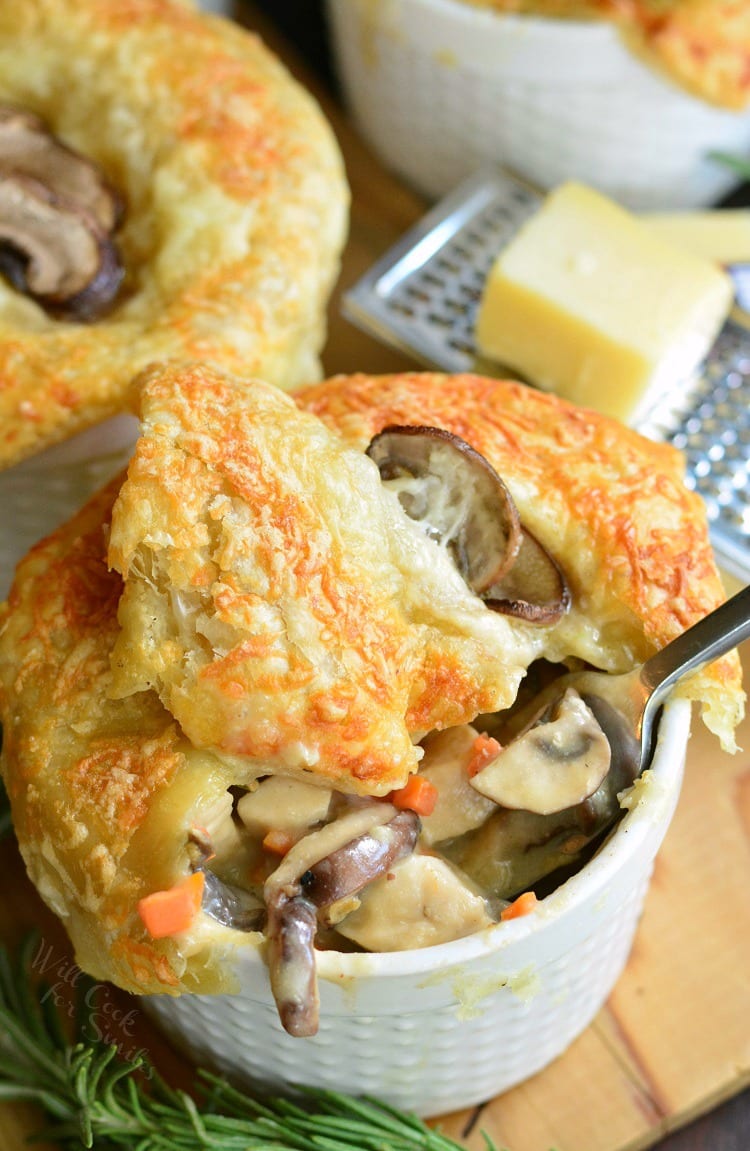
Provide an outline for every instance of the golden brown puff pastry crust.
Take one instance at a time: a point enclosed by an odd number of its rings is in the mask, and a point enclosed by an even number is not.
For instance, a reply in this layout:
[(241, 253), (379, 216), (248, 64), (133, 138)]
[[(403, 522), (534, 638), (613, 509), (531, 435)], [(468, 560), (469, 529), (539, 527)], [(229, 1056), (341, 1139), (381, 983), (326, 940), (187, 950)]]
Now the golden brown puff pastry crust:
[[(181, 938), (151, 941), (135, 912), (138, 898), (187, 874), (187, 833), (233, 784), (247, 785), (259, 768), (251, 759), (194, 747), (152, 689), (117, 696), (111, 656), (121, 634), (116, 617), (123, 590), (121, 576), (107, 567), (106, 550), (111, 507), (122, 480), (117, 480), (69, 523), (39, 545), (20, 564), (8, 604), (0, 610), (0, 713), (5, 735), (1, 762), (21, 849), (39, 892), (66, 923), (82, 967), (136, 991), (214, 990), (221, 985), (228, 950), (257, 944), (257, 937), (225, 929), (204, 914)], [(525, 521), (565, 567), (575, 600), (569, 616), (553, 627), (520, 628), (529, 656), (587, 651), (600, 665), (620, 669), (654, 650), (724, 598), (710, 552), (701, 503), (680, 484), (680, 456), (669, 448), (649, 443), (620, 425), (517, 384), (464, 377), (410, 374), (385, 378), (339, 378), (301, 394), (299, 405), (341, 435), (351, 449), (362, 449), (377, 430), (391, 422), (437, 424), (471, 441), (506, 478)], [(230, 470), (242, 471), (239, 442), (220, 449), (208, 467), (206, 446), (194, 456), (184, 449), (199, 433), (180, 410), (173, 369), (150, 376), (149, 428), (133, 473), (131, 496), (147, 470), (149, 444), (162, 455), (167, 438), (176, 454), (163, 483), (183, 482), (180, 461), (201, 478), (182, 490), (191, 508), (205, 492), (209, 470), (225, 485)], [(289, 488), (293, 458), (307, 436), (326, 449), (338, 495), (348, 490), (345, 449), (311, 416), (297, 417), (289, 399), (255, 385), (235, 383), (203, 368), (181, 372), (183, 402), (189, 397), (212, 430), (212, 403), (233, 403), (232, 418), (241, 419), (233, 389), (254, 389), (257, 426), (282, 419), (290, 431), (290, 453), (280, 461)], [(693, 680), (689, 694), (703, 702), (707, 718), (729, 746), (742, 706), (738, 660), (732, 655)], [(495, 690), (491, 672), (475, 659), (482, 648), (475, 638), (461, 649), (465, 672)], [(450, 613), (430, 634), (436, 668), (455, 638)], [(359, 651), (368, 621), (353, 621), (353, 647)], [(375, 512), (381, 504), (366, 486), (360, 496)], [(347, 582), (337, 566), (331, 586), (343, 594)], [(429, 587), (430, 572), (419, 566), (410, 576)], [(384, 604), (377, 596), (359, 606), (378, 612)], [(229, 573), (239, 564), (240, 551), (227, 555)], [(145, 520), (133, 506), (137, 537)], [(141, 667), (141, 652), (130, 652), (133, 667)], [(412, 546), (406, 553), (413, 561), (423, 552)], [(485, 632), (486, 644), (501, 633)], [(385, 535), (396, 533), (395, 517)], [(370, 530), (382, 542), (377, 523)]]
[(467, 587), (445, 550), (426, 538), (382, 484), (377, 466), (360, 450), (349, 448), (317, 418), (298, 409), (291, 398), (263, 383), (230, 378), (202, 365), (155, 367), (139, 386), (143, 431), (114, 510), (109, 551), (110, 563), (126, 577), (119, 613), (122, 632), (113, 653), (114, 691), (128, 693), (154, 687), (194, 745), (261, 760), (266, 767), (364, 794), (382, 794), (404, 784), (418, 763), (413, 734), (469, 721), (479, 713), (510, 706), (529, 661), (540, 652), (544, 631), (489, 611)]
[(23, 0), (0, 9), (0, 101), (22, 106), (44, 118), (53, 134), (97, 163), (126, 201), (124, 222), (116, 237), (127, 274), (112, 312), (91, 324), (61, 322), (0, 278), (0, 468), (119, 410), (133, 374), (154, 359), (200, 357), (242, 374), (259, 375), (284, 388), (319, 378), (317, 355), (323, 340), (324, 310), (345, 232), (347, 194), (341, 160), (334, 138), (319, 109), (254, 34), (174, 0)]
[(0, 717), (3, 727), (2, 772), (11, 801), (17, 840), (31, 878), (46, 902), (65, 924), (83, 969), (137, 992), (214, 987), (222, 960), (221, 931), (213, 933), (210, 955), (198, 937), (189, 962), (173, 940), (152, 942), (137, 919), (136, 903), (144, 894), (170, 885), (187, 872), (186, 837), (193, 821), (224, 794), (235, 776), (211, 756), (195, 753), (153, 692), (121, 700), (110, 700), (110, 653), (117, 634), (116, 608), (122, 589), (121, 580), (106, 565), (106, 529), (121, 476), (66, 525), (34, 548), (20, 564), (8, 603), (0, 609)]
[[(387, 377), (343, 376), (298, 392), (296, 402), (323, 420), (353, 446), (365, 447), (374, 434), (390, 423), (434, 424), (460, 435), (488, 459), (508, 485), (524, 521), (562, 566), (572, 587), (573, 608), (545, 642), (549, 658), (561, 658), (572, 652), (609, 671), (624, 671), (651, 655), (726, 598), (710, 546), (704, 504), (683, 485), (684, 460), (672, 446), (651, 442), (613, 420), (512, 382), (491, 380), (471, 375), (453, 376), (425, 373), (409, 373)], [(740, 664), (735, 652), (692, 679), (682, 693), (701, 701), (704, 721), (728, 749), (734, 749), (733, 730), (743, 713)]]

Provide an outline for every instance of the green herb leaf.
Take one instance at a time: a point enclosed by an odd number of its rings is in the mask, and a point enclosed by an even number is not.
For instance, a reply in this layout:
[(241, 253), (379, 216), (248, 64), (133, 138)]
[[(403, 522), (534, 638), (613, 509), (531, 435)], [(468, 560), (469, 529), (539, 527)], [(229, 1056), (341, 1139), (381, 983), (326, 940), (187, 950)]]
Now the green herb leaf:
[[(82, 1041), (81, 1036), (94, 1033), (91, 1027), (95, 1011), (90, 980), (79, 984), (75, 1033), (68, 1040), (65, 1023), (41, 982), (34, 981), (33, 956), (38, 941), (29, 939), (14, 962), (6, 949), (0, 947), (0, 1101), (34, 1101), (45, 1111), (50, 1122), (39, 1135), (57, 1142), (68, 1151), (80, 1148), (113, 1151), (119, 1147), (137, 1151), (429, 1151), (461, 1151), (461, 1145), (416, 1118), (370, 1098), (357, 1099), (331, 1091), (303, 1089), (303, 1106), (280, 1098), (259, 1102), (206, 1071), (198, 1072), (195, 1097), (169, 1087), (143, 1059), (125, 1060), (114, 1046)], [(484, 1135), (488, 1151), (500, 1150)]]
[(709, 152), (708, 158), (729, 168), (742, 178), (746, 180), (750, 179), (750, 157), (743, 157), (721, 152)]

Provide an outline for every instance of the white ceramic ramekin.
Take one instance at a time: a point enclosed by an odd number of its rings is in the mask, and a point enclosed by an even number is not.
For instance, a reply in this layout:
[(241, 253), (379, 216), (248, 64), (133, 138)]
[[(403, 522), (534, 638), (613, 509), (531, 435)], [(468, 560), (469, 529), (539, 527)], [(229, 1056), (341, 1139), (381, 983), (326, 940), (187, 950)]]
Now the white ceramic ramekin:
[(94, 492), (126, 465), (138, 434), (138, 421), (130, 415), (119, 415), (85, 431), (0, 473), (0, 601), (8, 594), (16, 564), (32, 546), (72, 516)]
[(280, 1028), (262, 956), (252, 946), (239, 951), (236, 963), (242, 989), (237, 996), (146, 997), (141, 1003), (177, 1046), (199, 1063), (257, 1090), (282, 1092), (299, 1083), (359, 1094), (373, 1094), (397, 1106), (428, 1116), (485, 1101), (530, 1076), (562, 1053), (602, 1006), (627, 961), (655, 858), (672, 816), (680, 790), (690, 719), (689, 703), (674, 699), (665, 709), (652, 769), (639, 792), (638, 801), (587, 866), (541, 902), (536, 912), (449, 944), (408, 952), (369, 954), (318, 953), (322, 1021), (316, 1038), (293, 1039)]
[(454, 0), (327, 0), (333, 45), (344, 94), (362, 135), (389, 167), (429, 198), (440, 197), (482, 165), (501, 164), (546, 190), (571, 177), (588, 183), (635, 209), (698, 207), (715, 201), (736, 182), (736, 177), (706, 156), (712, 150), (747, 152), (750, 147), (750, 115), (721, 110), (691, 96), (629, 52), (611, 23), (555, 20), (500, 14)]

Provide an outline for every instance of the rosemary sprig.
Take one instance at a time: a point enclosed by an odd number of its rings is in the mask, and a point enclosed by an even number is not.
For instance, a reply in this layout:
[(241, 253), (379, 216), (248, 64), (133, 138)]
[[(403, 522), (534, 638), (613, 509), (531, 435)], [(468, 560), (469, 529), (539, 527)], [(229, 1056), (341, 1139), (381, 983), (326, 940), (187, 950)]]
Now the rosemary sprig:
[[(37, 941), (31, 937), (22, 948), (16, 963), (5, 948), (0, 948), (0, 1101), (33, 1101), (46, 1112), (49, 1122), (41, 1136), (55, 1141), (68, 1151), (81, 1147), (107, 1151), (122, 1147), (140, 1151), (363, 1151), (460, 1151), (462, 1146), (417, 1119), (370, 1098), (357, 1099), (334, 1092), (312, 1089), (304, 1090), (305, 1106), (278, 1098), (260, 1102), (205, 1071), (198, 1072), (195, 1097), (167, 1085), (143, 1059), (125, 1060), (115, 1047), (89, 1041), (96, 1008), (92, 980), (77, 982), (78, 1006), (74, 1033), (68, 1038), (65, 1020), (43, 983), (34, 981), (33, 956)], [(486, 1151), (499, 1151), (485, 1135)]]

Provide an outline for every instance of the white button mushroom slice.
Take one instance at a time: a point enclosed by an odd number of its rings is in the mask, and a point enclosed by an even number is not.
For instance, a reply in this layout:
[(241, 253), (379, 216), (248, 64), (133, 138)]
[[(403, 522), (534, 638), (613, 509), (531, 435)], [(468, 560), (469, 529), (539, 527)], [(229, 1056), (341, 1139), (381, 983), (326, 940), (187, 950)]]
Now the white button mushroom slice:
[(424, 426), (392, 425), (375, 435), (366, 452), (378, 466), (384, 483), (396, 492), (406, 514), (419, 523), (427, 535), (451, 551), (459, 571), (473, 592), (479, 593), (498, 580), (513, 562), (520, 546), (520, 520), (508, 489), (486, 459), (461, 438), (444, 429)]
[(503, 748), (496, 757), (471, 778), (471, 786), (503, 807), (528, 811), (543, 815), (554, 813), (580, 803), (597, 790), (609, 770), (611, 754), (608, 741), (590, 709), (573, 689), (567, 689), (548, 719), (529, 729)]
[(271, 829), (282, 831), (294, 837), (302, 836), (311, 828), (325, 820), (328, 814), (332, 793), (330, 789), (316, 786), (283, 776), (272, 775), (261, 781), (256, 790), (249, 792), (240, 799), (237, 805), (237, 813), (250, 834), (262, 837)]
[(397, 809), (387, 802), (374, 802), (353, 809), (337, 819), (309, 833), (298, 841), (284, 857), (274, 872), (268, 877), (265, 887), (266, 900), (275, 892), (296, 883), (301, 875), (315, 864), (360, 836), (372, 832), (378, 827), (389, 822), (397, 813)]
[(481, 893), (470, 881), (442, 858), (426, 855), (411, 855), (395, 864), (388, 874), (370, 884), (362, 894), (360, 907), (337, 925), (337, 931), (369, 951), (394, 951), (425, 947), (461, 938), (489, 926), (493, 922)]
[(422, 828), (421, 841), (427, 846), (462, 835), (480, 826), (496, 808), (495, 802), (478, 793), (470, 784), (468, 766), (473, 756), (478, 733), (474, 727), (467, 724), (435, 733), (423, 741), (424, 755), (418, 774), (427, 778), (436, 788), (438, 795), (435, 807), (430, 815), (422, 816)]

